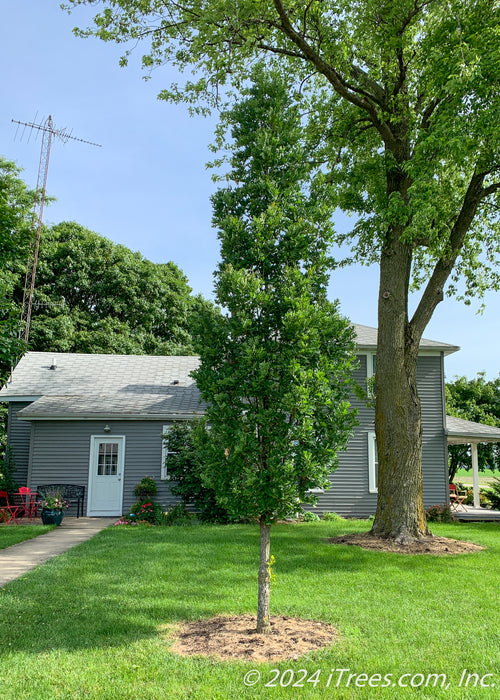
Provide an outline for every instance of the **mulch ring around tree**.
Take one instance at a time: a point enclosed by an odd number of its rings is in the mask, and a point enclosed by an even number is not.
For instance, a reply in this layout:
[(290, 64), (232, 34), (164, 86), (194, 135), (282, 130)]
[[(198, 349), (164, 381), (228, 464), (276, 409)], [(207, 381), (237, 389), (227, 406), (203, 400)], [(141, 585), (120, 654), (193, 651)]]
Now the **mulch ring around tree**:
[(393, 540), (383, 538), (375, 536), (369, 533), (370, 532), (348, 534), (333, 538), (329, 538), (327, 541), (333, 544), (342, 544), (353, 545), (372, 550), (408, 554), (414, 555), (421, 554), (442, 555), (463, 554), (475, 552), (485, 549), (481, 546), (467, 541), (460, 541), (449, 538), (435, 536), (431, 536), (417, 540), (404, 545), (397, 543)]
[(222, 660), (266, 662), (288, 659), (296, 659), (308, 652), (329, 646), (339, 638), (339, 634), (333, 626), (326, 623), (283, 616), (275, 616), (271, 618), (271, 630), (269, 634), (257, 634), (256, 629), (256, 616), (249, 614), (234, 616), (219, 616), (206, 620), (200, 620), (186, 623), (179, 629), (174, 630), (168, 635), (175, 638), (171, 651), (184, 656), (210, 656)]

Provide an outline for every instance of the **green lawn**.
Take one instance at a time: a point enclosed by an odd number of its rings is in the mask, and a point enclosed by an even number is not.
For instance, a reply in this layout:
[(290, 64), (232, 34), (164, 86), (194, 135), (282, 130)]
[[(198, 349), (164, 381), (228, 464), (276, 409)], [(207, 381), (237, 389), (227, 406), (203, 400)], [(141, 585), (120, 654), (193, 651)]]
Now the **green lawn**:
[[(479, 480), (489, 482), (493, 478), (500, 478), (500, 472), (495, 470), (487, 469), (483, 471), (479, 471)], [(472, 482), (473, 476), (472, 469), (468, 470), (462, 469), (457, 471), (455, 478), (456, 481), (463, 481), (463, 480)]]
[[(181, 658), (170, 653), (164, 626), (221, 613), (239, 613), (255, 611), (258, 527), (246, 526), (167, 528), (111, 528), (6, 586), (0, 593), (2, 628), (0, 636), (0, 675), (2, 700), (44, 700), (69, 699), (129, 700), (267, 698), (497, 698), (500, 685), (500, 605), (500, 527), (499, 523), (434, 525), (434, 533), (485, 544), (485, 551), (467, 555), (443, 557), (389, 554), (327, 544), (326, 537), (368, 528), (363, 520), (275, 526), (272, 541), (277, 579), (272, 592), (272, 613), (329, 621), (337, 627), (341, 636), (334, 646), (294, 661), (266, 664), (221, 662), (203, 658)], [(319, 683), (303, 681), (303, 686), (265, 687), (265, 683), (291, 668), (281, 679), (284, 686), (292, 677), (298, 683), (305, 672)], [(465, 669), (497, 687), (457, 687)], [(429, 674), (447, 673), (448, 690), (423, 684)], [(262, 680), (251, 688), (244, 687), (244, 674), (257, 667)], [(348, 686), (335, 669), (349, 669), (351, 674), (366, 674), (372, 681), (353, 678)], [(397, 687), (398, 680), (405, 673), (400, 682), (421, 687)]]
[(52, 525), (21, 525), (12, 524), (6, 525), (0, 525), (0, 550), (26, 540), (33, 538), (50, 531), (56, 526)]

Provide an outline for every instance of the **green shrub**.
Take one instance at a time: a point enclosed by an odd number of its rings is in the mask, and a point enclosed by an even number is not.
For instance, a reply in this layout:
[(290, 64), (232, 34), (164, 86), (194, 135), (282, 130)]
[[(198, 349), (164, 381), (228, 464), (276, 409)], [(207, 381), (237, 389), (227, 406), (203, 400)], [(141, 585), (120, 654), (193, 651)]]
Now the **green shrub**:
[(156, 482), (153, 477), (145, 476), (134, 488), (133, 492), (135, 497), (140, 501), (149, 500), (156, 495), (158, 489), (157, 488)]
[(201, 456), (201, 449), (205, 441), (210, 438), (203, 419), (174, 424), (164, 436), (168, 452), (166, 462), (167, 472), (171, 480), (171, 491), (173, 495), (179, 497), (185, 505), (193, 504), (200, 520), (204, 522), (215, 522), (226, 523), (231, 521), (226, 510), (217, 503), (214, 491), (203, 484), (203, 462)]
[(335, 522), (336, 521), (341, 521), (345, 519), (340, 515), (334, 512), (324, 512), (321, 519), (325, 521)]
[(304, 511), (301, 517), (304, 523), (305, 522), (316, 522), (320, 520), (319, 516), (315, 513), (311, 511)]
[(441, 505), (434, 505), (430, 507), (426, 510), (426, 517), (429, 522), (440, 522), (449, 523), (454, 522), (454, 518), (449, 504), (443, 504)]
[(0, 490), (13, 491), (17, 490), (18, 485), (13, 478), (13, 473), (15, 469), (15, 462), (10, 445), (6, 445), (2, 461), (0, 459)]
[(500, 478), (495, 478), (491, 484), (489, 488), (484, 490), (484, 495), (487, 499), (489, 503), (491, 508), (495, 510), (500, 510)]
[(170, 526), (184, 526), (193, 524), (194, 519), (193, 515), (188, 512), (185, 503), (182, 502), (175, 505), (164, 514), (164, 524)]

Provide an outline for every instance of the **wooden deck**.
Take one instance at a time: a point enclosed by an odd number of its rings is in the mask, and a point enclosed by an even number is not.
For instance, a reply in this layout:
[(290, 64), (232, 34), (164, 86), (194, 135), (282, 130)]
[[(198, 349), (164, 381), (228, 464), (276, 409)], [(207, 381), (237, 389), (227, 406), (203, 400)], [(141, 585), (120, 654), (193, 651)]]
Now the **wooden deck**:
[(452, 513), (455, 518), (462, 521), (500, 521), (500, 511), (496, 510), (490, 510), (483, 508), (476, 508), (472, 506), (464, 506), (466, 510), (458, 509), (460, 510), (453, 510)]

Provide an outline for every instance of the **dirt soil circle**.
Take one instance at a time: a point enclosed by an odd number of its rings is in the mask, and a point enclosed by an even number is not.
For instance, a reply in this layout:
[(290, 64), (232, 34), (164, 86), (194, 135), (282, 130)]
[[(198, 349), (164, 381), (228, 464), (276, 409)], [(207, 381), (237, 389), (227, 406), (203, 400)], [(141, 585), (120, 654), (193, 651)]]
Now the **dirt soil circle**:
[(333, 538), (329, 538), (328, 541), (333, 544), (340, 544), (355, 545), (367, 549), (388, 552), (392, 552), (415, 555), (420, 554), (442, 555), (461, 554), (476, 552), (485, 549), (481, 546), (467, 541), (460, 541), (449, 538), (434, 536), (430, 536), (410, 543), (405, 545), (399, 544), (392, 540), (378, 537), (366, 532), (348, 534)]
[(339, 637), (337, 630), (327, 623), (281, 616), (271, 617), (271, 633), (259, 635), (256, 631), (256, 617), (249, 614), (236, 616), (219, 616), (206, 620), (200, 620), (186, 623), (181, 629), (175, 632), (176, 640), (171, 648), (174, 653), (185, 656), (198, 655), (215, 657), (221, 660), (238, 660), (260, 662), (277, 661), (287, 659), (296, 659), (308, 652), (329, 646)]

